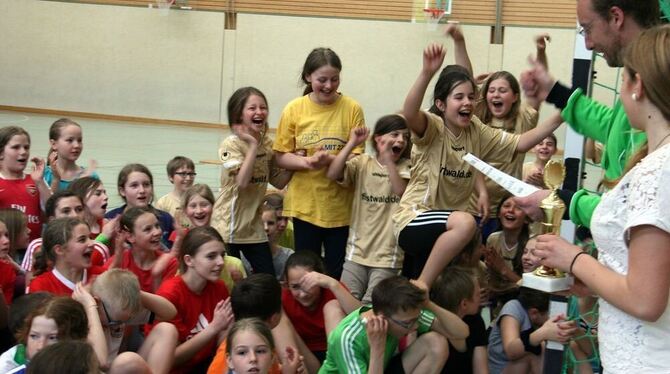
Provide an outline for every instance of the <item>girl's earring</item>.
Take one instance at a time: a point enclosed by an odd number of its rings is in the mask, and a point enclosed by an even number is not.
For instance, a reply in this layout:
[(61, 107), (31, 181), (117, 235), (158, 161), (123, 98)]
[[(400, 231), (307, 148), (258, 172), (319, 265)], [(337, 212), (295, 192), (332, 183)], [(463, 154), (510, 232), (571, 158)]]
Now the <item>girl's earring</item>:
[(637, 101), (638, 99), (638, 97), (636, 93), (633, 93), (631, 96), (631, 97), (633, 101)]

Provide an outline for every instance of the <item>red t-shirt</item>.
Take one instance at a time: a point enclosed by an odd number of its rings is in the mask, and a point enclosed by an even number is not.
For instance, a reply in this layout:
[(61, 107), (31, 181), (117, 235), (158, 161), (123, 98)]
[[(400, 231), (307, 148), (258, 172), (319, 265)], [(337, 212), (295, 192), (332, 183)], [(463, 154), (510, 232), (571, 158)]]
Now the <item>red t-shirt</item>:
[(109, 248), (104, 244), (99, 242), (95, 242), (93, 246), (94, 246), (94, 250), (91, 256), (91, 266), (104, 266), (105, 262), (110, 258), (111, 254)]
[[(200, 294), (196, 294), (188, 288), (181, 276), (176, 276), (164, 281), (155, 294), (165, 297), (177, 308), (177, 316), (171, 322), (178, 330), (180, 343), (184, 342), (206, 328), (213, 318), (213, 314), (216, 304), (229, 296), (224, 281), (208, 282)], [(190, 373), (193, 367), (214, 354), (216, 346), (216, 339), (212, 339), (207, 345), (202, 348), (187, 362), (177, 367), (172, 368), (172, 373)]]
[(24, 179), (20, 180), (9, 180), (0, 178), (0, 208), (14, 208), (23, 212), (26, 217), (27, 225), (30, 230), (30, 240), (33, 240), (41, 236), (42, 222), (42, 214), (40, 206), (40, 195), (35, 183), (29, 175), (25, 175)]
[(7, 305), (11, 304), (13, 297), (16, 278), (16, 271), (12, 265), (4, 261), (0, 260), (0, 290), (1, 288)]
[(289, 289), (282, 289), (282, 305), (285, 312), (291, 321), (297, 333), (303, 340), (307, 346), (311, 351), (327, 351), (327, 338), (325, 328), (325, 321), (323, 311), (323, 307), (327, 302), (336, 298), (334, 294), (328, 289), (322, 289), (321, 298), (317, 306), (313, 311), (309, 311), (294, 298)]
[[(127, 269), (137, 276), (140, 284), (141, 290), (151, 293), (155, 293), (154, 285), (153, 284), (152, 269), (143, 269), (136, 264), (131, 253), (132, 249), (130, 250), (126, 250), (123, 254), (123, 258), (120, 267), (124, 269)], [(161, 282), (162, 283), (168, 279), (173, 277), (176, 275), (178, 268), (178, 263), (177, 259), (173, 257), (169, 262), (163, 274)], [(105, 264), (108, 268), (113, 261), (115, 256), (112, 256)], [(165, 254), (157, 249), (155, 252), (157, 258)]]
[[(34, 278), (27, 289), (27, 293), (45, 292), (49, 292), (57, 296), (70, 296), (74, 290), (75, 284), (68, 279), (55, 269), (53, 269)], [(106, 271), (105, 267), (92, 266), (85, 270), (82, 282), (85, 284), (91, 283), (96, 276)]]

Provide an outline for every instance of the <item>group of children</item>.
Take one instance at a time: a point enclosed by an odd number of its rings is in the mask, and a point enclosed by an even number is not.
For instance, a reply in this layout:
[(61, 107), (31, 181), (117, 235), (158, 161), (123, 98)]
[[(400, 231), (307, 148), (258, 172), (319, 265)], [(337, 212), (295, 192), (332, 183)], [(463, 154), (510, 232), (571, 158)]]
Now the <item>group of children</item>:
[[(442, 372), (501, 372), (506, 362), (535, 367), (542, 340), (567, 341), (578, 329), (561, 318), (547, 320), (547, 296), (518, 296), (520, 274), (537, 266), (525, 215), (499, 187), (489, 183), (461, 159), (468, 152), (520, 178), (524, 153), (540, 142), (545, 148), (561, 121), (555, 116), (537, 127), (537, 104), (521, 105), (518, 81), (504, 71), (489, 75), (479, 96), (469, 63), (448, 66), (440, 72), (430, 111), (420, 109), (429, 83), (442, 66), (447, 50), (433, 43), (423, 51), (423, 66), (399, 113), (380, 117), (370, 135), (359, 103), (338, 91), (342, 64), (334, 50), (316, 47), (307, 57), (301, 76), (306, 92), (284, 107), (274, 141), (268, 135), (268, 104), (264, 94), (254, 87), (239, 88), (229, 99), (227, 110), (232, 133), (220, 145), (221, 176), (218, 192), (195, 182), (195, 164), (186, 157), (176, 157), (167, 164), (167, 175), (175, 190), (153, 203), (153, 175), (143, 164), (128, 164), (118, 173), (117, 190), (125, 205), (108, 211), (107, 193), (92, 164), (86, 169), (75, 163), (82, 151), (82, 129), (77, 123), (63, 118), (51, 125), (49, 162), (30, 157), (30, 135), (14, 125), (0, 129), (0, 208), (0, 280), (3, 297), (0, 306), (0, 328), (9, 320), (17, 343), (0, 358), (2, 372), (29, 370), (52, 351), (79, 350), (88, 368), (116, 372), (262, 372)], [(502, 308), (493, 328), (487, 355), (487, 332), (479, 308), (492, 301)], [(446, 32), (457, 42), (457, 61), (468, 61), (459, 27), (450, 25)], [(489, 236), (495, 225), (485, 224), (490, 211), (503, 230)], [(266, 195), (268, 184), (287, 192)], [(540, 170), (534, 169), (527, 179), (538, 182)], [(23, 248), (27, 248), (21, 265), (14, 262)], [(538, 39), (538, 54), (544, 54), (544, 37)], [(363, 153), (369, 137), (374, 154)], [(30, 160), (35, 164), (33, 173), (24, 173)], [(91, 350), (76, 343), (87, 340)], [(544, 149), (537, 156), (553, 153)]]

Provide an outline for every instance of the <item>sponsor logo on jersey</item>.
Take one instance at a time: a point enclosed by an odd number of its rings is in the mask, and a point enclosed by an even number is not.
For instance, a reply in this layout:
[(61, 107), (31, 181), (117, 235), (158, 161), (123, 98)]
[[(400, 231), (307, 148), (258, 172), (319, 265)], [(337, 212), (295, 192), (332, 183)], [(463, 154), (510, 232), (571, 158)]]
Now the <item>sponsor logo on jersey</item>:
[(35, 184), (27, 184), (26, 186), (26, 190), (31, 196), (35, 196), (39, 193)]
[(187, 335), (187, 340), (191, 338), (197, 334), (205, 329), (209, 324), (209, 323), (206, 317), (201, 313), (198, 317), (198, 321), (196, 323), (195, 327), (190, 331), (188, 337)]
[(457, 170), (449, 169), (445, 167), (441, 167), (440, 170), (440, 174), (447, 177), (460, 178), (468, 178), (472, 177), (472, 172), (468, 170), (469, 171), (463, 170)]
[(380, 196), (368, 195), (367, 193), (363, 192), (361, 195), (361, 200), (366, 202), (375, 203), (393, 204), (401, 202), (400, 201), (400, 197), (396, 196), (397, 195), (384, 196)]

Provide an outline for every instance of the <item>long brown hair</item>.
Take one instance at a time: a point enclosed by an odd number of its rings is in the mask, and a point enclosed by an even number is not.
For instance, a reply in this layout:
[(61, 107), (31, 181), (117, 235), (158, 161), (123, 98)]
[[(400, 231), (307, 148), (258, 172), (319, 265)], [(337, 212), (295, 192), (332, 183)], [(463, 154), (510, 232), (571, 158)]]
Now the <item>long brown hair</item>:
[[(640, 34), (638, 38), (629, 45), (624, 56), (624, 72), (633, 82), (636, 78), (638, 73), (644, 89), (644, 94), (661, 113), (666, 122), (670, 122), (670, 104), (667, 100), (670, 95), (670, 85), (668, 81), (670, 74), (670, 25), (663, 25), (646, 30)], [(629, 159), (621, 177), (613, 180), (603, 179), (603, 185), (610, 189), (616, 185), (624, 175), (645, 157), (649, 154), (649, 146), (646, 141)]]

